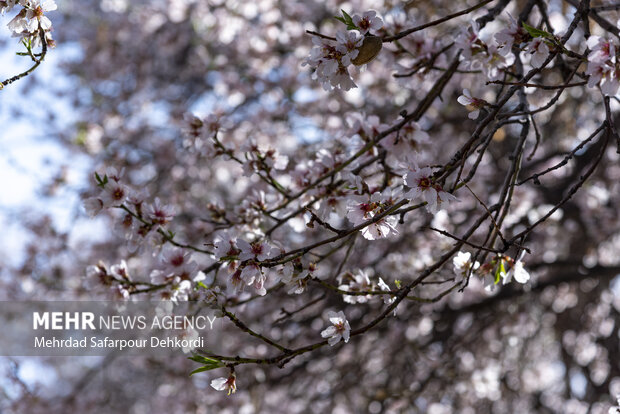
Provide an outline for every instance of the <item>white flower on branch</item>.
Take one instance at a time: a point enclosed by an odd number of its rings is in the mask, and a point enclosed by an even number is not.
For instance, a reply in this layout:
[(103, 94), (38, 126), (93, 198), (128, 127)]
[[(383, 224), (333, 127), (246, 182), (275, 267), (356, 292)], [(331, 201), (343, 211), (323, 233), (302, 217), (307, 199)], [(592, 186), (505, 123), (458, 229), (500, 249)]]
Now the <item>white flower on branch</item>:
[(471, 259), (471, 253), (467, 252), (463, 252), (459, 251), (453, 259), (453, 263), (454, 271), (457, 276), (457, 282), (459, 282), (472, 273), (480, 267), (480, 263), (478, 261), (472, 262)]
[(377, 15), (376, 11), (370, 10), (363, 13), (362, 16), (357, 15), (353, 15), (352, 18), (353, 23), (359, 28), (362, 34), (367, 34), (371, 30), (377, 31), (383, 27), (383, 20), (379, 17)]
[(468, 116), (471, 119), (477, 119), (480, 113), (480, 109), (489, 104), (482, 99), (478, 98), (472, 96), (469, 89), (464, 89), (463, 94), (458, 97), (457, 100), (460, 104), (467, 107), (470, 112)]
[(328, 338), (328, 345), (333, 346), (342, 340), (346, 343), (350, 340), (350, 332), (351, 328), (342, 310), (337, 313), (329, 310), (328, 315), (329, 320), (332, 325), (327, 328), (320, 333), (323, 338)]
[(530, 64), (535, 68), (541, 68), (543, 64), (548, 57), (550, 52), (549, 48), (544, 39), (539, 37), (534, 39), (526, 45), (526, 51), (531, 54), (531, 59)]
[(421, 199), (427, 203), (426, 207), (428, 211), (434, 214), (438, 211), (442, 203), (455, 201), (459, 200), (455, 196), (445, 191), (439, 184), (434, 182), (432, 171), (430, 167), (420, 168), (414, 165), (414, 169), (405, 174), (404, 179), (407, 186), (412, 188), (404, 195), (410, 198), (412, 202)]
[(237, 388), (236, 383), (236, 376), (233, 371), (228, 378), (220, 377), (212, 380), (210, 384), (212, 388), (218, 391), (227, 391), (227, 394), (235, 393)]
[(313, 37), (314, 47), (302, 65), (308, 65), (315, 70), (311, 76), (321, 82), (325, 90), (329, 90), (337, 87), (346, 91), (351, 89), (357, 87), (351, 78), (347, 67), (352, 64), (351, 60), (355, 58), (359, 52), (357, 48), (361, 46), (363, 42), (363, 38), (353, 31), (340, 31), (337, 34), (335, 43), (333, 40)]

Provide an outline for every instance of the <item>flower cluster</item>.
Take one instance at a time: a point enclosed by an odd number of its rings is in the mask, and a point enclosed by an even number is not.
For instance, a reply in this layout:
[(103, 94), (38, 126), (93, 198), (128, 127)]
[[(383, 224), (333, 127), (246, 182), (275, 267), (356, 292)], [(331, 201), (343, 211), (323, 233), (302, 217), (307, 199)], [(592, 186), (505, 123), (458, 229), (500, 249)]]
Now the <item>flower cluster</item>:
[(187, 250), (173, 246), (165, 245), (160, 254), (159, 268), (152, 271), (150, 275), (151, 282), (155, 285), (167, 285), (167, 289), (160, 291), (160, 295), (163, 300), (169, 300), (175, 303), (179, 301), (187, 301), (189, 293), (196, 283), (205, 279), (205, 275), (198, 271), (198, 264), (192, 258), (192, 254)]
[(275, 256), (280, 253), (279, 249), (270, 245), (264, 240), (259, 239), (249, 242), (245, 239), (239, 238), (231, 232), (223, 231), (216, 236), (214, 245), (215, 249), (214, 256), (221, 262), (228, 262), (227, 268), (230, 275), (228, 281), (228, 285), (231, 291), (238, 293), (243, 291), (246, 286), (253, 286), (258, 294), (262, 296), (266, 294), (265, 283), (268, 277), (267, 269), (262, 268), (261, 262)]
[(348, 66), (352, 65), (352, 60), (356, 58), (359, 52), (358, 48), (362, 46), (363, 38), (353, 31), (339, 31), (336, 35), (336, 41), (324, 38), (314, 37), (313, 42), (315, 46), (311, 51), (309, 57), (304, 61), (303, 65), (308, 65), (314, 70), (312, 77), (320, 82), (325, 90), (337, 88), (347, 91), (357, 86), (352, 79), (349, 72)]
[(533, 38), (523, 27), (519, 26), (516, 20), (509, 13), (509, 22), (508, 27), (497, 33), (493, 36), (501, 48), (499, 52), (504, 56), (509, 55), (515, 46), (520, 50), (524, 50), (531, 55), (530, 63), (533, 68), (540, 68), (548, 57), (550, 52), (548, 41), (543, 37), (537, 37)]
[(362, 235), (369, 240), (374, 240), (386, 237), (392, 233), (398, 233), (396, 227), (398, 219), (394, 216), (387, 215), (377, 220), (374, 217), (383, 213), (393, 205), (396, 198), (393, 190), (389, 188), (381, 192), (375, 192), (371, 194), (355, 195), (349, 196), (346, 206), (347, 212), (347, 217), (355, 227), (363, 224), (368, 221), (373, 220), (373, 222), (361, 229)]
[(183, 132), (186, 138), (183, 143), (186, 148), (199, 154), (206, 157), (213, 157), (230, 152), (221, 143), (218, 139), (218, 133), (225, 131), (232, 127), (232, 121), (222, 111), (216, 111), (203, 118), (199, 117), (191, 113), (185, 113), (183, 123)]
[(510, 15), (507, 27), (494, 35), (494, 43), (487, 43), (480, 38), (478, 24), (474, 21), (471, 26), (462, 31), (455, 40), (456, 45), (463, 50), (462, 57), (466, 67), (472, 70), (481, 70), (489, 80), (496, 81), (502, 78), (506, 70), (514, 63), (515, 53), (526, 52), (530, 57), (530, 65), (535, 68), (541, 68), (549, 56), (552, 42), (547, 39), (548, 33), (540, 31), (540, 36), (533, 37), (524, 27), (519, 26), (518, 22)]
[(15, 37), (26, 39), (35, 46), (41, 45), (41, 38), (45, 39), (46, 44), (53, 47), (54, 45), (51, 33), (52, 29), (52, 23), (45, 13), (56, 10), (57, 6), (54, 0), (5, 0), (0, 2), (0, 13), (4, 13), (10, 11), (17, 5), (24, 7), (18, 13), (7, 25)]
[(435, 214), (444, 202), (450, 202), (459, 200), (455, 196), (445, 191), (440, 184), (435, 181), (431, 168), (429, 167), (420, 168), (414, 164), (411, 171), (407, 172), (404, 177), (405, 183), (411, 189), (404, 195), (413, 201), (418, 200), (426, 202), (426, 207), (429, 212)]
[(500, 49), (499, 44), (486, 44), (479, 36), (477, 23), (473, 22), (471, 26), (463, 30), (455, 39), (455, 43), (462, 51), (462, 59), (464, 63), (464, 67), (473, 70), (481, 70), (488, 79), (492, 81), (501, 79), (504, 75), (504, 71), (514, 63), (514, 56), (509, 54), (500, 53), (500, 51), (505, 52), (507, 48)]
[(165, 233), (163, 229), (172, 219), (176, 213), (174, 207), (163, 204), (158, 197), (151, 203), (145, 202), (148, 194), (143, 190), (136, 190), (123, 183), (122, 178), (124, 171), (109, 167), (104, 175), (94, 173), (100, 191), (98, 195), (85, 199), (83, 205), (86, 212), (90, 217), (94, 217), (105, 209), (117, 209), (121, 214), (116, 216), (114, 229), (126, 238), (130, 252), (142, 251), (147, 245), (154, 246), (161, 245), (165, 240)]
[[(503, 255), (496, 255), (488, 262), (482, 265), (477, 261), (471, 261), (471, 253), (467, 252), (458, 252), (453, 261), (454, 271), (457, 277), (457, 282), (476, 274), (482, 278), (486, 291), (492, 291), (501, 280), (503, 285), (505, 285), (511, 282), (513, 278), (517, 282), (523, 284), (527, 283), (530, 279), (530, 275), (525, 269), (522, 260), (523, 253), (517, 261), (510, 257)], [(510, 270), (505, 270), (507, 266)]]
[(597, 36), (591, 36), (587, 42), (588, 47), (591, 51), (588, 56), (588, 65), (586, 69), (586, 74), (589, 75), (588, 84), (589, 87), (594, 87), (600, 83), (601, 91), (607, 96), (612, 96), (617, 94), (620, 83), (620, 65), (616, 55), (617, 51), (617, 46), (614, 40), (605, 39)]
[(370, 35), (370, 30), (379, 30), (383, 25), (382, 19), (376, 15), (376, 11), (363, 12), (362, 16), (356, 15), (352, 17), (345, 15), (348, 20), (341, 20), (356, 30), (342, 31), (337, 31), (335, 41), (330, 38), (317, 36), (313, 37), (314, 47), (302, 65), (309, 65), (313, 70), (312, 77), (320, 82), (325, 90), (337, 88), (347, 91), (357, 87), (350, 75), (348, 67), (352, 65), (363, 65), (376, 56), (381, 47), (380, 40), (373, 36), (367, 37), (361, 35)]

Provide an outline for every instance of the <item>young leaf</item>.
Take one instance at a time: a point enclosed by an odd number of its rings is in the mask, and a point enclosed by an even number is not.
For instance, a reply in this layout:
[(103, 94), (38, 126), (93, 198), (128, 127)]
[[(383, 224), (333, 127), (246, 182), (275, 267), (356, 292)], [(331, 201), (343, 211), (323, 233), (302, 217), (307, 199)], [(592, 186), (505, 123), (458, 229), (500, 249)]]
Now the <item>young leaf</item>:
[(218, 368), (224, 366), (222, 362), (216, 359), (206, 357), (198, 355), (194, 355), (187, 358), (191, 360), (205, 365), (194, 370), (189, 374), (190, 376), (197, 373), (206, 371)]
[(196, 362), (204, 364), (216, 364), (214, 363), (220, 364), (220, 361), (216, 359), (206, 357), (198, 355), (193, 355), (192, 357), (188, 357), (188, 359), (189, 359)]
[(191, 374), (188, 375), (192, 376), (192, 375), (197, 373), (212, 370), (220, 367), (223, 365), (218, 364), (216, 365), (206, 365), (202, 367), (196, 369), (189, 373)]
[(496, 270), (495, 275), (495, 284), (498, 284), (502, 275), (505, 274), (505, 269), (504, 262), (503, 258), (500, 258), (499, 261), (499, 265)]
[(95, 177), (97, 182), (97, 186), (104, 188), (107, 183), (108, 183), (108, 179), (107, 175), (104, 175), (103, 179), (101, 178), (97, 172), (95, 172)]
[(339, 21), (343, 23), (347, 26), (347, 30), (359, 30), (359, 29), (354, 23), (351, 16), (343, 10), (341, 8), (342, 16), (343, 17), (337, 16), (334, 17)]
[(544, 30), (538, 29), (527, 24), (527, 23), (523, 22), (522, 25), (527, 32), (533, 37), (535, 38), (539, 37), (548, 38), (552, 38), (552, 35)]
[(342, 9), (341, 10), (341, 11), (343, 15), (344, 19), (345, 19), (347, 24), (352, 23), (352, 17), (348, 14)]

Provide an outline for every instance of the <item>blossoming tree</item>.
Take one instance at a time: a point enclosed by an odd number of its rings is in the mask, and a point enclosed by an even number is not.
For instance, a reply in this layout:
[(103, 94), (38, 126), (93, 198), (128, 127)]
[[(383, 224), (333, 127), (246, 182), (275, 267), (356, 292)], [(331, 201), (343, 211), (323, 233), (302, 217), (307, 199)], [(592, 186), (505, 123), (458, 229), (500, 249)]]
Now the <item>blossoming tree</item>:
[[(619, 286), (620, 260), (618, 169), (620, 141), (616, 128), (619, 80), (617, 7), (586, 0), (447, 2), (352, 2), (279, 1), (133, 2), (104, 0), (67, 5), (63, 22), (55, 31), (59, 42), (80, 41), (84, 58), (66, 69), (82, 81), (76, 105), (82, 119), (65, 144), (92, 157), (97, 165), (83, 196), (84, 212), (109, 228), (104, 241), (87, 241), (55, 270), (63, 275), (39, 290), (66, 298), (112, 298), (123, 301), (153, 299), (165, 301), (172, 313), (179, 302), (194, 301), (225, 320), (221, 341), (170, 362), (145, 359), (129, 364), (102, 362), (109, 374), (137, 380), (133, 394), (123, 383), (91, 386), (88, 378), (69, 382), (68, 398), (8, 401), (7, 412), (37, 412), (51, 406), (88, 412), (108, 412), (89, 408), (109, 393), (106, 407), (150, 407), (151, 412), (205, 412), (241, 409), (269, 412), (608, 412), (620, 390)], [(22, 42), (34, 67), (2, 83), (28, 82), (52, 45), (49, 12), (57, 9), (53, 1), (1, 1), (2, 12), (17, 13), (7, 26)], [(57, 257), (59, 248), (34, 241), (29, 257)], [(43, 267), (14, 269), (16, 279), (51, 271)], [(35, 225), (32, 230), (48, 240), (62, 236)]]

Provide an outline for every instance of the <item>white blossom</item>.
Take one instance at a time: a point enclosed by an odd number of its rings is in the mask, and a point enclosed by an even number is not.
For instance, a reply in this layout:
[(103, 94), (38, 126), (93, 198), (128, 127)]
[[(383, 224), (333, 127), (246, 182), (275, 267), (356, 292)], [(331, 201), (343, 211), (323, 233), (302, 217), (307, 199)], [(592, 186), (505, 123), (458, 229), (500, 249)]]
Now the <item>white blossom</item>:
[(328, 345), (333, 346), (338, 343), (342, 339), (346, 344), (350, 338), (350, 326), (342, 310), (337, 313), (329, 310), (328, 315), (329, 320), (332, 325), (327, 328), (320, 333), (323, 338), (328, 338)]
[(235, 373), (231, 373), (228, 378), (220, 377), (212, 380), (210, 384), (215, 390), (220, 391), (227, 391), (227, 394), (235, 393), (237, 388), (236, 385), (236, 377)]
[(531, 54), (531, 59), (530, 64), (535, 68), (540, 68), (548, 57), (550, 52), (549, 48), (544, 39), (540, 38), (536, 38), (529, 42), (526, 47), (526, 51)]
[(375, 15), (377, 11), (371, 10), (363, 13), (362, 16), (356, 15), (352, 16), (353, 23), (359, 28), (362, 34), (366, 34), (371, 30), (377, 31), (383, 27), (383, 22), (381, 18)]
[(480, 113), (480, 109), (486, 105), (487, 105), (487, 102), (481, 99), (473, 97), (468, 89), (464, 89), (463, 94), (458, 97), (457, 100), (460, 104), (467, 107), (470, 112), (468, 116), (471, 119), (477, 119)]
[(404, 178), (406, 185), (412, 189), (405, 194), (411, 201), (420, 200), (427, 202), (426, 207), (428, 211), (434, 214), (438, 211), (442, 203), (447, 202), (456, 201), (457, 198), (443, 190), (441, 186), (433, 181), (432, 172), (431, 167), (419, 168), (414, 167), (414, 169), (405, 174)]

